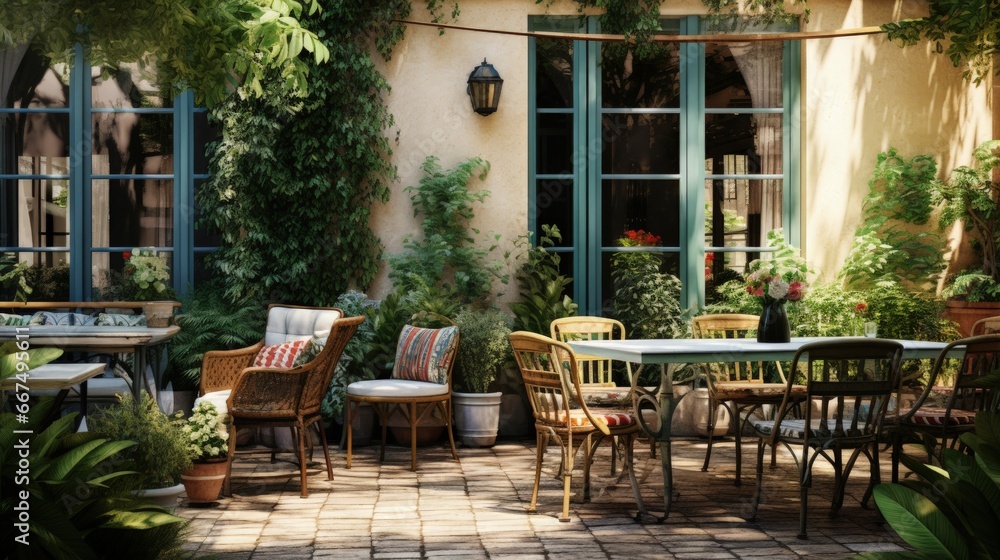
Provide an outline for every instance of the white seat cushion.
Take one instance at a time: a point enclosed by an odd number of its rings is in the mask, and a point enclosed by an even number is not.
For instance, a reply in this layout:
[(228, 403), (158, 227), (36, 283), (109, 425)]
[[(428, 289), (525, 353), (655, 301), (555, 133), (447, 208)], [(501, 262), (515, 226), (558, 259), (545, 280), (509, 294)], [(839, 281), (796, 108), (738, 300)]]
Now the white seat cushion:
[(451, 391), (447, 385), (430, 382), (394, 379), (386, 379), (384, 380), (368, 380), (351, 383), (347, 389), (348, 394), (363, 397), (402, 398), (422, 397), (444, 395)]
[(220, 415), (227, 414), (228, 411), (227, 402), (232, 390), (226, 389), (228, 390), (223, 390), (206, 393), (206, 394), (195, 399), (193, 406), (196, 408), (200, 402), (205, 401), (211, 402), (216, 408)]
[(265, 345), (273, 345), (293, 341), (309, 339), (314, 336), (326, 339), (335, 321), (341, 317), (340, 312), (329, 310), (303, 309), (283, 307), (274, 307), (269, 310), (264, 342)]

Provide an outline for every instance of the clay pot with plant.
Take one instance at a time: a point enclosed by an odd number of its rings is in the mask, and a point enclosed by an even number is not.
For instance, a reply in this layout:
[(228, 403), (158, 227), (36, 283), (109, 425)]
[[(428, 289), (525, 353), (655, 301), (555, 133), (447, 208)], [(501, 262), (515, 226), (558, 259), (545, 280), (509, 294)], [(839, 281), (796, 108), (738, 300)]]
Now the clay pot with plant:
[(456, 315), (455, 322), (461, 334), (461, 339), (457, 352), (453, 383), (452, 400), (455, 418), (456, 433), (464, 445), (472, 447), (488, 447), (495, 443), (498, 431), (502, 392), (488, 392), (494, 384), (500, 367), (513, 357), (508, 337), (510, 333), (510, 316), (497, 309), (474, 310), (466, 309)]
[(951, 277), (949, 285), (941, 294), (953, 300), (949, 305), (953, 320), (959, 323), (965, 335), (978, 318), (1000, 314), (1000, 183), (993, 180), (994, 171), (1000, 164), (1000, 140), (991, 140), (978, 145), (973, 154), (975, 162), (973, 166), (962, 166), (955, 169), (949, 181), (940, 184), (935, 196), (943, 203), (939, 223), (943, 229), (961, 221), (967, 236), (967, 241), (976, 257), (975, 266), (964, 269)]

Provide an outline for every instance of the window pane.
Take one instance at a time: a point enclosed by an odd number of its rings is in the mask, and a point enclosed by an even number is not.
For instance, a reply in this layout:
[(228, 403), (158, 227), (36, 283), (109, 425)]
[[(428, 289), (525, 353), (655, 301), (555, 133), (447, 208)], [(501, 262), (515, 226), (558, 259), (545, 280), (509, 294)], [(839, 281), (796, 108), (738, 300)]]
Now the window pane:
[(13, 247), (68, 247), (69, 241), (68, 179), (28, 179), (20, 180), (8, 179), (0, 181), (0, 215), (3, 219), (3, 227), (0, 227), (0, 246)]
[[(29, 299), (33, 301), (69, 301), (69, 252), (20, 252), (5, 254), (29, 266), (25, 276), (26, 281), (32, 289)], [(0, 286), (0, 300), (7, 301), (13, 301), (16, 289), (12, 286), (8, 288)]]
[(780, 41), (762, 41), (760, 42), (724, 45), (720, 44), (706, 44), (705, 76), (706, 80), (706, 108), (782, 108), (782, 68), (783, 46)]
[(202, 283), (207, 282), (214, 278), (213, 271), (207, 265), (206, 260), (211, 253), (197, 252), (194, 255), (194, 286), (197, 286)]
[(92, 188), (92, 213), (91, 224), (93, 247), (168, 247), (173, 245), (173, 182), (168, 180), (94, 180)]
[(117, 68), (92, 68), (93, 77), (92, 82), (92, 106), (97, 107), (136, 108), (173, 108), (173, 94), (169, 87), (156, 83), (155, 67), (151, 66), (141, 71), (136, 63), (123, 63)]
[(539, 114), (537, 125), (537, 173), (544, 174), (568, 174), (573, 173), (573, 116), (568, 114)]
[(673, 43), (658, 43), (651, 47), (651, 52), (640, 59), (627, 44), (607, 43), (601, 45), (602, 99), (602, 106), (606, 108), (678, 108), (680, 100), (680, 86), (679, 71), (680, 53), (678, 45)]
[(782, 181), (753, 179), (729, 180), (706, 180), (705, 241), (707, 247), (766, 247), (766, 232), (782, 227)]
[(537, 181), (535, 208), (538, 230), (535, 241), (537, 242), (537, 236), (541, 235), (541, 225), (554, 225), (559, 228), (562, 239), (558, 246), (572, 246), (574, 237), (573, 214), (573, 191), (574, 185), (572, 180), (547, 179)]
[[(222, 245), (222, 235), (218, 230), (202, 222), (203, 211), (199, 204), (195, 201), (194, 212), (194, 247), (218, 247)], [(206, 180), (202, 179), (196, 179), (194, 189), (196, 193), (202, 189)]]
[(209, 123), (207, 111), (194, 112), (194, 174), (208, 174), (209, 157), (206, 153), (206, 148), (209, 143), (221, 139), (220, 132), (218, 128)]
[[(94, 299), (100, 301), (111, 301), (131, 298), (127, 294), (123, 294), (121, 290), (124, 283), (125, 252), (114, 251), (110, 252), (104, 251), (93, 251), (91, 255), (93, 273), (92, 278), (92, 294)], [(172, 277), (173, 273), (172, 252), (158, 251), (156, 255), (164, 258)]]
[(172, 173), (173, 147), (173, 114), (109, 113), (92, 113), (93, 135), (93, 173), (98, 174), (139, 174)]
[(538, 108), (567, 108), (573, 106), (573, 41), (554, 39), (547, 39), (539, 38), (536, 42), (536, 83), (537, 87), (536, 104)]
[[(705, 172), (718, 174), (725, 173), (782, 174), (782, 114), (743, 114), (705, 114), (706, 130), (706, 157), (715, 161)], [(731, 165), (727, 166), (725, 158), (732, 155), (742, 156), (746, 158), (739, 171), (730, 171), (738, 168)]]
[(603, 172), (617, 174), (676, 174), (680, 172), (679, 143), (679, 128), (680, 116), (676, 114), (613, 114), (604, 116), (602, 120), (603, 148)]
[(661, 238), (660, 247), (679, 247), (679, 180), (655, 180), (636, 179), (632, 180), (603, 180), (602, 244), (606, 247), (619, 246), (618, 240), (624, 236), (627, 230), (643, 230)]

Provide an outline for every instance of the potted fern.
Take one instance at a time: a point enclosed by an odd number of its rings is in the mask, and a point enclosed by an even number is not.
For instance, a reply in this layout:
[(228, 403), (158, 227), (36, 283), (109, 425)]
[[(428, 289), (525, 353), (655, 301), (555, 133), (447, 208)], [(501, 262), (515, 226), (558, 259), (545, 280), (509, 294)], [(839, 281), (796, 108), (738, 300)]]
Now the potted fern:
[(497, 377), (499, 368), (512, 356), (508, 337), (510, 330), (508, 314), (496, 309), (475, 310), (465, 309), (457, 314), (454, 321), (458, 327), (461, 336), (456, 360), (453, 384), (452, 401), (455, 419), (456, 433), (463, 444), (470, 447), (489, 447), (495, 443), (498, 431), (502, 392), (489, 392)]

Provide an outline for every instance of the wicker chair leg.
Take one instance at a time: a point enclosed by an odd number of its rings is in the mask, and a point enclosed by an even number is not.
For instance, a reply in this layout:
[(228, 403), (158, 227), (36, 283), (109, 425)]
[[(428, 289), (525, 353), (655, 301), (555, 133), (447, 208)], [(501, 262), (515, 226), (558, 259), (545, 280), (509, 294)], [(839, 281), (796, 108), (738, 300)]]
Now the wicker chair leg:
[(318, 419), (313, 422), (318, 429), (326, 463), (328, 476), (328, 480), (333, 480), (334, 478), (332, 468), (332, 464), (327, 439), (325, 434), (325, 430), (323, 430), (321, 420)]
[(573, 449), (572, 433), (566, 435), (566, 441), (562, 441), (563, 469), (563, 508), (561, 517), (559, 519), (560, 522), (566, 522), (570, 521), (569, 512), (569, 508), (571, 492), (573, 461), (573, 456), (572, 447)]
[(452, 426), (453, 426), (453, 420), (450, 408), (448, 405), (450, 401), (440, 401), (439, 403), (446, 422), (446, 429), (452, 454), (453, 458), (456, 462), (460, 462), (455, 444)]
[(306, 431), (300, 419), (293, 431), (296, 432), (298, 445), (298, 455), (300, 466), (300, 475), (301, 495), (302, 499), (308, 497), (306, 462), (306, 454), (305, 447)]
[(230, 417), (227, 421), (230, 435), (228, 442), (227, 465), (222, 494), (225, 496), (231, 496), (232, 463), (234, 459), (236, 444), (236, 428), (235, 424)]

